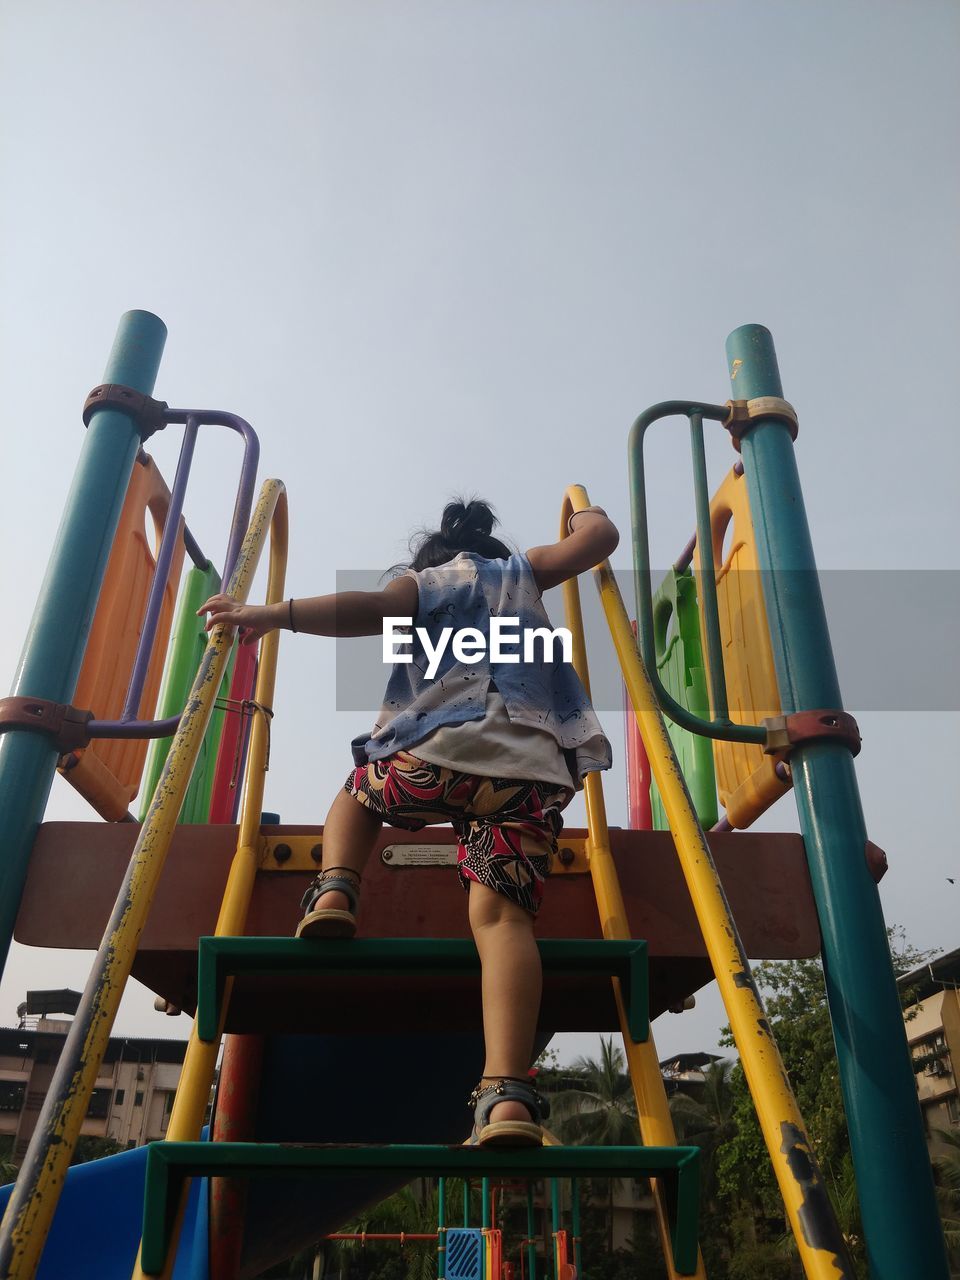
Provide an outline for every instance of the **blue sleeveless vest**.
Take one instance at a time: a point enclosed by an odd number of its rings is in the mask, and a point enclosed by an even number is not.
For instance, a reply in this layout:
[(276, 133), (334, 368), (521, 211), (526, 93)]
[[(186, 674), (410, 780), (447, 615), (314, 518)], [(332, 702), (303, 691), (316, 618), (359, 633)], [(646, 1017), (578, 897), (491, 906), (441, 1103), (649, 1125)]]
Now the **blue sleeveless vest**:
[[(448, 563), (419, 572), (407, 571), (418, 583), (419, 599), (414, 628), (424, 628), (435, 647), (442, 628), (475, 628), (486, 640), (482, 656), (475, 663), (458, 662), (448, 642), (433, 679), (427, 679), (428, 656), (414, 629), (412, 644), (402, 651), (412, 653), (412, 663), (394, 663), (377, 721), (370, 734), (353, 740), (354, 759), (358, 765), (413, 748), (437, 728), (483, 718), (491, 679), (502, 696), (511, 722), (550, 731), (569, 760), (575, 758), (575, 777), (611, 767), (612, 751), (574, 666), (561, 660), (559, 639), (553, 646), (557, 661), (545, 661), (543, 641), (535, 641), (533, 661), (524, 661), (523, 634), (532, 627), (552, 630), (528, 559), (520, 553), (500, 561), (464, 551)], [(518, 618), (519, 630), (511, 629), (505, 651), (519, 655), (520, 662), (491, 661), (489, 654), (490, 617)]]

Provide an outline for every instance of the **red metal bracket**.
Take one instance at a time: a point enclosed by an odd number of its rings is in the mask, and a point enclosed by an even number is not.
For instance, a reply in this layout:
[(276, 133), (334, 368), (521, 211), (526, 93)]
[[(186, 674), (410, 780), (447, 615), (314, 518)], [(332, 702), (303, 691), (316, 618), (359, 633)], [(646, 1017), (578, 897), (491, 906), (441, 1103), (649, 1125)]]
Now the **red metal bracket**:
[(86, 745), (90, 740), (86, 725), (94, 718), (93, 712), (78, 709), (69, 704), (57, 704), (45, 699), (12, 696), (0, 699), (0, 734), (17, 729), (48, 734), (61, 754)]
[(822, 709), (795, 713), (790, 715), (765, 718), (762, 723), (767, 733), (764, 754), (786, 756), (798, 745), (817, 740), (832, 740), (848, 747), (854, 757), (861, 750), (862, 740), (856, 720), (847, 712), (830, 709)]
[(874, 882), (878, 883), (888, 869), (888, 862), (886, 852), (869, 839), (865, 845), (865, 858), (868, 870)]
[(122, 384), (102, 384), (92, 389), (85, 400), (82, 416), (85, 427), (89, 425), (92, 415), (98, 409), (109, 408), (121, 411), (133, 418), (139, 430), (142, 442), (166, 426), (165, 412), (169, 405)]

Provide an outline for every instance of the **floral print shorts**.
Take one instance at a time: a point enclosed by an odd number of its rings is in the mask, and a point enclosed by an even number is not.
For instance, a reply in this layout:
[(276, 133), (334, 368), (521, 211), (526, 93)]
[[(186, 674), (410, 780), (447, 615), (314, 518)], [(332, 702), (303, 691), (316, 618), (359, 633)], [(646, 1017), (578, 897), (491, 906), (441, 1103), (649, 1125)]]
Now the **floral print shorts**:
[(535, 915), (540, 907), (551, 852), (555, 852), (562, 823), (561, 811), (575, 792), (548, 783), (478, 776), (422, 760), (402, 750), (389, 757), (351, 770), (343, 789), (390, 825), (412, 831), (449, 821), (458, 836), (458, 876), (467, 891), (471, 882), (483, 884)]

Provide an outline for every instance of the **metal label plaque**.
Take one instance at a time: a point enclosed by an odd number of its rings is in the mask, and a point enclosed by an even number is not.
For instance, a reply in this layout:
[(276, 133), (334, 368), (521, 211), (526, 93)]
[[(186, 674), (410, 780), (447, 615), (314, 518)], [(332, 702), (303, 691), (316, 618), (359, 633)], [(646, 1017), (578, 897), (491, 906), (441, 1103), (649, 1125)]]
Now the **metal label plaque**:
[(452, 844), (404, 844), (387, 845), (380, 854), (383, 863), (389, 867), (404, 868), (423, 866), (455, 866), (457, 861), (457, 846)]

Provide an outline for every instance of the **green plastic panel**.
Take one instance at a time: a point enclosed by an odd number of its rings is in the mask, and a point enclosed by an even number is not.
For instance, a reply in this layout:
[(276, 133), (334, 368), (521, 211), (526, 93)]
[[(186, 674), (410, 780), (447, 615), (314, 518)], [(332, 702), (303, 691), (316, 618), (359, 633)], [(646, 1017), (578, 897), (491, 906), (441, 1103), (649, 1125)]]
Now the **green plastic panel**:
[[(199, 938), (197, 1028), (200, 1039), (210, 1042), (218, 1037), (223, 993), (227, 977), (245, 974), (272, 975), (335, 971), (339, 980), (355, 975), (383, 972), (395, 977), (399, 973), (479, 974), (479, 957), (472, 941), (457, 939), (383, 939), (321, 940), (260, 937), (207, 937)], [(649, 1033), (647, 946), (642, 940), (538, 940), (544, 971), (618, 976), (633, 1042), (645, 1042)]]
[(276, 1144), (189, 1142), (156, 1142), (148, 1146), (141, 1261), (144, 1272), (154, 1276), (162, 1272), (184, 1180), (192, 1176), (234, 1176), (307, 1174), (337, 1176), (406, 1173), (411, 1177), (495, 1177), (540, 1179), (552, 1176), (659, 1178), (664, 1181), (675, 1271), (690, 1276), (696, 1271), (699, 1206), (699, 1148), (553, 1146), (517, 1148), (466, 1146), (287, 1146)]
[[(220, 591), (220, 576), (211, 564), (205, 571), (193, 566), (185, 576), (173, 625), (155, 718), (164, 719), (180, 714), (186, 703), (206, 644), (205, 621), (195, 615), (199, 606), (212, 595)], [(208, 819), (217, 756), (225, 712), (216, 708), (201, 748), (191, 783), (186, 795), (179, 819), (180, 823), (205, 823)], [(151, 743), (144, 772), (139, 819), (144, 820), (173, 738), (163, 738)], [(221, 697), (229, 690), (235, 657), (235, 648), (230, 657), (221, 687)]]
[[(668, 692), (684, 709), (705, 720), (710, 720), (708, 688), (702, 649), (696, 586), (691, 572), (671, 569), (656, 592), (653, 602), (654, 628), (658, 673)], [(671, 722), (667, 719), (668, 730), (701, 825), (706, 829), (717, 823), (718, 809), (712, 742)], [(654, 829), (667, 830), (669, 826), (655, 783), (651, 782), (650, 794)]]

